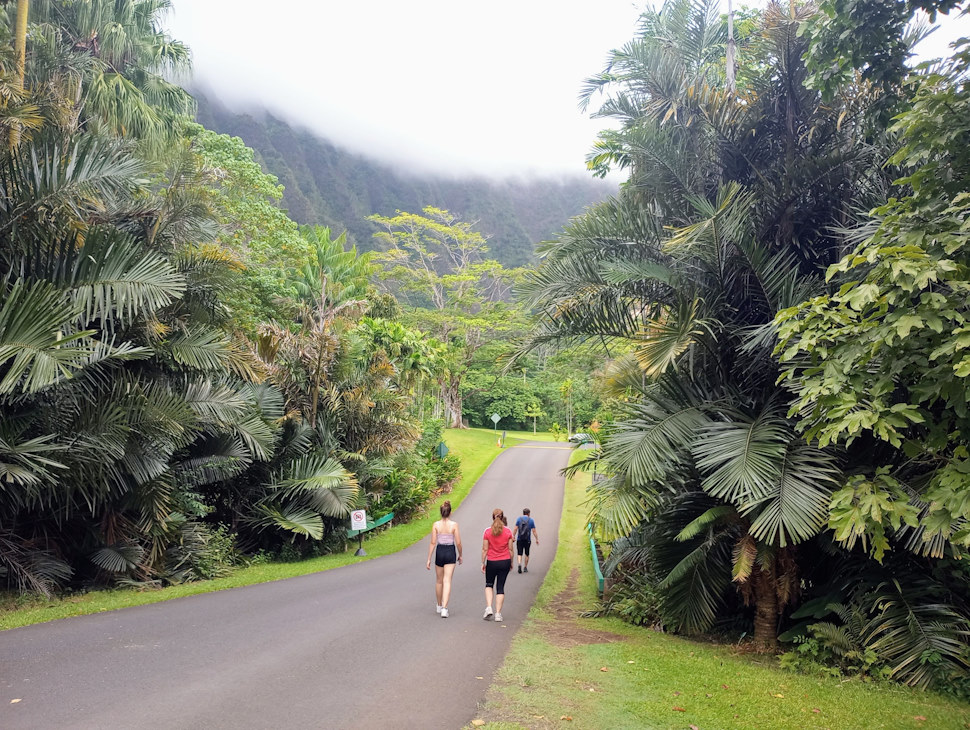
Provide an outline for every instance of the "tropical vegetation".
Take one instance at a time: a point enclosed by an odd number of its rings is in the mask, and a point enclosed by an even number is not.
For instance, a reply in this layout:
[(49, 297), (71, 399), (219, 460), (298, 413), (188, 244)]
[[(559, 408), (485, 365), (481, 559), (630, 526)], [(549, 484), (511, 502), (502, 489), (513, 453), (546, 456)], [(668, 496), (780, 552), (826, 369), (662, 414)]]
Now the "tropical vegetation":
[(168, 0), (51, 1), (2, 5), (2, 101), (0, 112), (0, 414), (0, 581), (11, 588), (48, 594), (66, 585), (101, 583), (155, 585), (214, 577), (247, 554), (315, 554), (343, 545), (346, 516), (353, 507), (412, 513), (459, 476), (453, 459), (440, 461), (431, 445), (412, 450), (417, 441), (440, 438), (432, 423), (428, 432), (411, 406), (411, 393), (436, 375), (437, 346), (395, 320), (395, 308), (371, 286), (372, 263), (324, 227), (299, 227), (276, 204), (283, 190), (240, 141), (191, 123), (194, 99), (170, 79), (188, 68), (188, 50), (162, 30)]
[[(595, 347), (608, 358), (603, 380), (615, 416), (590, 456), (572, 469), (597, 469), (590, 491), (595, 532), (609, 547), (608, 569), (626, 598), (640, 598), (639, 620), (689, 635), (715, 632), (750, 637), (758, 648), (775, 649), (780, 640), (796, 641), (793, 663), (820, 662), (963, 693), (967, 677), (970, 583), (961, 559), (967, 542), (963, 379), (970, 371), (962, 364), (966, 52), (959, 46), (947, 64), (908, 70), (902, 64), (913, 37), (905, 23), (916, 9), (948, 11), (960, 3), (776, 2), (730, 25), (716, 2), (670, 0), (643, 14), (637, 37), (612, 53), (604, 71), (586, 81), (580, 103), (613, 122), (588, 158), (594, 173), (622, 170), (629, 176), (618, 195), (575, 219), (540, 251), (542, 262), (521, 288), (538, 318), (520, 353), (552, 345)], [(873, 54), (858, 54), (852, 28), (864, 28)], [(890, 4), (903, 22), (869, 25)]]
[[(441, 183), (423, 197), (390, 191), (364, 212), (356, 199), (302, 218), (283, 210), (325, 175), (347, 183), (344, 167), (323, 165), (288, 191), (263, 166), (283, 156), (268, 143), (261, 153), (194, 120), (196, 100), (178, 81), (190, 68), (190, 51), (163, 30), (170, 0), (8, 0), (0, 9), (0, 587), (40, 595), (95, 585), (163, 586), (219, 576), (239, 563), (315, 556), (344, 549), (350, 509), (417, 519), (459, 479), (460, 464), (440, 447), (445, 430), (475, 427), (580, 436), (592, 446), (568, 471), (590, 470), (589, 524), (604, 553), (610, 587), (598, 611), (673, 633), (730, 637), (769, 653), (786, 647), (784, 663), (798, 669), (892, 679), (970, 697), (970, 481), (968, 243), (970, 204), (970, 46), (959, 42), (941, 62), (907, 65), (907, 54), (923, 32), (914, 14), (967, 10), (959, 0), (777, 2), (725, 16), (716, 0), (670, 0), (643, 12), (637, 32), (582, 89), (580, 105), (608, 123), (587, 159), (594, 176), (625, 175), (619, 192), (565, 223), (589, 188), (535, 205), (534, 230), (562, 226), (531, 267), (521, 220), (500, 212), (486, 192), (461, 212), (440, 204), (468, 197)], [(354, 225), (326, 226), (351, 211)]]

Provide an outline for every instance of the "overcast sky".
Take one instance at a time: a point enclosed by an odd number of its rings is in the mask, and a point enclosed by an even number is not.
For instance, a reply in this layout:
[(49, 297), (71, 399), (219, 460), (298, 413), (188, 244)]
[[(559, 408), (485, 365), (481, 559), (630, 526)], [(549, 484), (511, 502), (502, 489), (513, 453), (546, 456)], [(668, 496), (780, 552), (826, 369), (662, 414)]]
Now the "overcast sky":
[[(349, 149), (416, 169), (464, 175), (583, 174), (585, 156), (603, 123), (579, 113), (576, 100), (583, 79), (603, 69), (608, 52), (633, 38), (641, 3), (630, 0), (406, 0), (174, 0), (175, 10), (168, 23), (174, 37), (189, 44), (193, 52), (196, 78), (231, 106), (259, 104)], [(942, 47), (948, 39), (941, 34), (933, 43)]]

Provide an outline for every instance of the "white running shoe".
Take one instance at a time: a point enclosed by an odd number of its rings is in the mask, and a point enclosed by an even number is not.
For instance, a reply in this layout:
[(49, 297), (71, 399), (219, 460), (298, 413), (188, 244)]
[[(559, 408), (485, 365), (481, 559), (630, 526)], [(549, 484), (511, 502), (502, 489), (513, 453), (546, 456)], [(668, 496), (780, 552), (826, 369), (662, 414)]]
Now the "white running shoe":
[(494, 613), (492, 608), (491, 606), (487, 606), (484, 613), (483, 618), (484, 620), (488, 620), (493, 617)]
[(443, 609), (442, 605), (436, 604), (436, 613), (441, 614)]
[(494, 616), (494, 620), (497, 622), (501, 622), (503, 621), (503, 617), (501, 613), (496, 613)]
[(448, 609), (444, 607), (442, 607), (440, 611), (440, 614), (442, 618), (447, 618), (449, 615)]

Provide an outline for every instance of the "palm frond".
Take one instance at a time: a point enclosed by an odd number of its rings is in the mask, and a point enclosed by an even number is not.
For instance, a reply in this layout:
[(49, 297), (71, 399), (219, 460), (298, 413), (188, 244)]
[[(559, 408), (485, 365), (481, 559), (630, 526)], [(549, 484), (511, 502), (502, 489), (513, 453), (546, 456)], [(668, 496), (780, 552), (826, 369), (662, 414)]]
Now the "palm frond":
[(282, 477), (275, 482), (274, 487), (282, 500), (297, 500), (319, 513), (331, 517), (344, 517), (349, 514), (351, 502), (358, 492), (357, 479), (337, 461), (324, 456), (310, 454), (289, 465)]
[(45, 282), (28, 283), (18, 279), (6, 292), (0, 308), (0, 371), (3, 375), (0, 385), (0, 393), (36, 392), (52, 384), (62, 377), (68, 377), (83, 365), (92, 352), (92, 346), (88, 338), (94, 331), (71, 332), (70, 324), (80, 312), (80, 308), (50, 284)]
[(323, 519), (319, 513), (309, 508), (291, 507), (283, 507), (277, 504), (260, 504), (255, 506), (255, 515), (254, 522), (259, 529), (273, 528), (282, 529), (307, 538), (319, 540), (323, 538)]

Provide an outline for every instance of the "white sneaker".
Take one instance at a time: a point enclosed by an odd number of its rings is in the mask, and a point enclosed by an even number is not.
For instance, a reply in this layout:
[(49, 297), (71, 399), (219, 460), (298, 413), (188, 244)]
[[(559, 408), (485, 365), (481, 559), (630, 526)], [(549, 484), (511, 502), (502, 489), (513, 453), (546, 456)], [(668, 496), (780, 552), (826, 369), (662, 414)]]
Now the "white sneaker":
[(502, 622), (503, 618), (501, 613), (496, 613), (494, 616), (494, 620), (497, 622)]
[(494, 614), (493, 610), (491, 606), (487, 606), (484, 613), (483, 618), (485, 620), (489, 620)]
[(448, 609), (443, 607), (440, 611), (440, 614), (442, 618), (447, 618), (449, 615)]
[(436, 604), (436, 613), (441, 614), (443, 609), (441, 605)]

